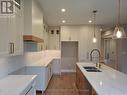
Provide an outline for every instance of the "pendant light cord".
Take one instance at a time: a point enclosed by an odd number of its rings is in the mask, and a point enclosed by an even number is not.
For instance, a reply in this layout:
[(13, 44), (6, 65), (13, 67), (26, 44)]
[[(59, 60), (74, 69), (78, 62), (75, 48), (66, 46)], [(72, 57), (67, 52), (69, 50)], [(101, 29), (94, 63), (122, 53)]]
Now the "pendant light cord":
[(94, 16), (94, 37), (96, 37), (95, 33), (95, 29), (96, 19), (96, 12), (98, 11), (94, 10), (93, 12)]
[(118, 4), (119, 2), (118, 7), (119, 5), (118, 10), (118, 28), (120, 25), (120, 7), (121, 3), (120, 5), (120, 0), (119, 0)]

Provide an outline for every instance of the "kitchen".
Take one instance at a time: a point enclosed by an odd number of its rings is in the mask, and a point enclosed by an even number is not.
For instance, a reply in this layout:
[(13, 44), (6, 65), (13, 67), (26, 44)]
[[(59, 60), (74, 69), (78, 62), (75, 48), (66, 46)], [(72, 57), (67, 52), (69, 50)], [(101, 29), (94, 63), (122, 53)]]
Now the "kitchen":
[[(126, 89), (127, 79), (127, 62), (126, 64), (127, 58), (126, 32), (127, 30), (127, 15), (126, 10), (127, 0), (108, 0), (104, 1), (96, 0), (61, 0), (63, 1), (57, 0), (52, 1), (50, 0), (0, 0), (0, 40), (0, 95), (66, 95), (126, 95), (127, 91)], [(12, 4), (11, 8), (8, 6)]]

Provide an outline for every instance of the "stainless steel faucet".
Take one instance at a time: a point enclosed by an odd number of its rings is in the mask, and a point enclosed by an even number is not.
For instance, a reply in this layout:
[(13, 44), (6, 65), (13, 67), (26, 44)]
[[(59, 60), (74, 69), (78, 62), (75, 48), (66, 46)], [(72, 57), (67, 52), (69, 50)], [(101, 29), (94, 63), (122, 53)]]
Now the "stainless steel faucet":
[[(93, 59), (92, 55), (94, 51), (97, 51), (99, 55), (99, 63), (100, 61), (100, 51), (97, 49), (93, 49), (90, 54), (90, 61), (94, 60)], [(98, 65), (96, 62), (96, 67), (100, 67), (99, 68), (102, 66), (98, 63)]]

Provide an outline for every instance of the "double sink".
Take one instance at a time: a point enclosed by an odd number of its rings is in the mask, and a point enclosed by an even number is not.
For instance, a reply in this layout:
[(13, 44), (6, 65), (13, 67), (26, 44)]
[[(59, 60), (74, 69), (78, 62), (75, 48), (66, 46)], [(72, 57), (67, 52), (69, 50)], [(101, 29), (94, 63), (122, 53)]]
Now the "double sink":
[(98, 68), (91, 66), (87, 66), (83, 67), (87, 72), (101, 72)]

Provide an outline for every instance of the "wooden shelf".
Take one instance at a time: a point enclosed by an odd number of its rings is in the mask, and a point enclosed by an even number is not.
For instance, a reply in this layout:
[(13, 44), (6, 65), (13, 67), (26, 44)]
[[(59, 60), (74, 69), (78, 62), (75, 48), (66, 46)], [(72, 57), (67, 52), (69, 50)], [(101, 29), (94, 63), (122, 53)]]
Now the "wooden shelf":
[(23, 38), (24, 41), (33, 42), (40, 43), (44, 42), (44, 40), (39, 38), (32, 35), (24, 35)]

